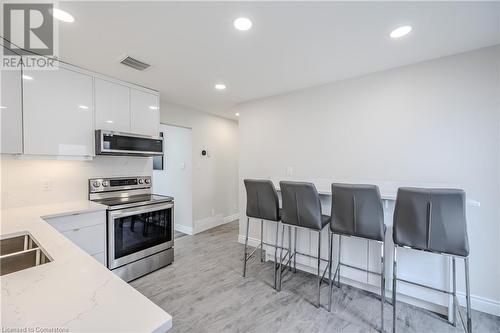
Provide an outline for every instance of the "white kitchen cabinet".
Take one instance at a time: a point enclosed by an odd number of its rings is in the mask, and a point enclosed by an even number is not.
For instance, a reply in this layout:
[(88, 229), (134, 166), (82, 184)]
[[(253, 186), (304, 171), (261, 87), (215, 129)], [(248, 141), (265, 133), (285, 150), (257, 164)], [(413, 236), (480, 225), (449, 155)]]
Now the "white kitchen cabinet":
[(106, 255), (106, 212), (104, 211), (77, 214), (48, 218), (44, 220), (60, 232), (67, 238), (104, 265), (106, 265), (105, 259)]
[(1, 141), (1, 154), (22, 154), (22, 94), (21, 69), (20, 69), (4, 70), (0, 70), (0, 84), (1, 88), (0, 99), (0, 107)]
[(130, 88), (124, 85), (98, 78), (95, 78), (95, 99), (96, 129), (101, 129), (125, 132), (130, 132), (130, 126), (131, 122), (130, 115)]
[(160, 112), (159, 109), (158, 96), (159, 95), (131, 88), (130, 93), (131, 115), (131, 132), (134, 133), (155, 136), (159, 135)]
[(67, 68), (60, 65), (58, 69), (52, 70), (24, 70), (23, 75), (23, 111), (24, 133), (24, 153), (38, 155), (75, 156), (94, 156), (93, 105), (93, 77)]

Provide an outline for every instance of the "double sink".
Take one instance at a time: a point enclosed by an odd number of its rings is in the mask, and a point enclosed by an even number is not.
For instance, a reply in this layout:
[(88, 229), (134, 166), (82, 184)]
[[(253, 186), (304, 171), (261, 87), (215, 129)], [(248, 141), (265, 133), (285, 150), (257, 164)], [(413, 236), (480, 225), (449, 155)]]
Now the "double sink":
[(0, 239), (0, 275), (4, 275), (48, 263), (52, 260), (40, 246), (36, 240), (28, 233), (26, 233), (21, 235)]

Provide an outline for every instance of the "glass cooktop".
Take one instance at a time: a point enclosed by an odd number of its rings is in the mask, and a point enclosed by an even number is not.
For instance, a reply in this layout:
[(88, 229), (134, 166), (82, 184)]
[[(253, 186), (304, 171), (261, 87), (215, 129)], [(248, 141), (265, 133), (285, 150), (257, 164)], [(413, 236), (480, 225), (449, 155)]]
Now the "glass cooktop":
[(144, 194), (140, 195), (135, 195), (123, 197), (117, 197), (92, 200), (98, 203), (105, 205), (111, 208), (111, 207), (116, 208), (116, 206), (125, 206), (127, 207), (132, 206), (136, 206), (153, 204), (173, 201), (173, 198), (168, 196), (164, 196), (152, 194)]

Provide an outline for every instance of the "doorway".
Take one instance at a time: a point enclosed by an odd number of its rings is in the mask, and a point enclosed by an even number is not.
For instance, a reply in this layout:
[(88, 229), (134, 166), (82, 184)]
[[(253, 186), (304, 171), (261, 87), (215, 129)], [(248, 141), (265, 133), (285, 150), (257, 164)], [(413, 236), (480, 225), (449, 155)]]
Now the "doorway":
[(153, 170), (153, 192), (162, 195), (166, 195), (174, 197), (174, 230), (187, 234), (193, 234), (192, 201), (192, 129), (164, 124), (160, 124), (160, 132), (162, 132), (164, 137), (164, 150), (163, 163), (155, 163), (155, 168), (161, 168), (163, 165), (163, 170)]

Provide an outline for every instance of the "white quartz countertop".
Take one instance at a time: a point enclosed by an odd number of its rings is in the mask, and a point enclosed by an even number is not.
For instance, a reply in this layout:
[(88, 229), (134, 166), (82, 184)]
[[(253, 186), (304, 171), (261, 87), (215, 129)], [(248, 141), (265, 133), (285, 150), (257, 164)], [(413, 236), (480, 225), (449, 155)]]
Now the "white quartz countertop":
[[(380, 191), (382, 200), (389, 201), (395, 201), (397, 196), (398, 187), (413, 187), (436, 188), (463, 188), (462, 186), (455, 184), (420, 182), (408, 182), (386, 181), (362, 180), (341, 180), (309, 179), (282, 179), (283, 180), (312, 182), (316, 187), (319, 195), (331, 195), (331, 183), (338, 183), (367, 184), (373, 184), (378, 186)], [(480, 207), (480, 202), (471, 198), (467, 198), (467, 205), (474, 207)], [(271, 178), (270, 180), (274, 183), (276, 190), (280, 192), (279, 183), (281, 179), (277, 178)]]
[(6, 275), (0, 277), (1, 285), (1, 321), (2, 331), (17, 329), (37, 330), (48, 329), (61, 332), (165, 332), (172, 327), (172, 317), (152, 302), (66, 238), (46, 222), (43, 218), (106, 210), (105, 206), (88, 201), (82, 201), (48, 205), (16, 208), (1, 211), (0, 237), (5, 238), (17, 234), (30, 233), (44, 249), (53, 260), (52, 262)]

